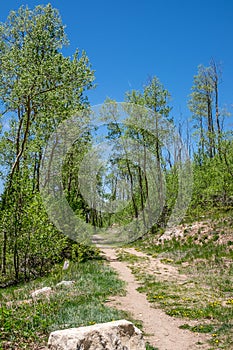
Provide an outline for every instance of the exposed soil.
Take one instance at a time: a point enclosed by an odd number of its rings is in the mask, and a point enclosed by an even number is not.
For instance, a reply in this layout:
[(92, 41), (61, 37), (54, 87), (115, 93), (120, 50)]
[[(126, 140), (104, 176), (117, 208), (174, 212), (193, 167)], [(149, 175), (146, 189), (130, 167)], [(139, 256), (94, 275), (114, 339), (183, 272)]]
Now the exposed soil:
[[(115, 249), (109, 248), (102, 248), (102, 250), (109, 262), (110, 266), (118, 272), (120, 278), (127, 283), (126, 292), (126, 296), (117, 296), (109, 300), (108, 305), (130, 313), (134, 319), (141, 320), (143, 323), (143, 329), (145, 334), (145, 338), (152, 346), (157, 348), (160, 350), (191, 350), (198, 349), (203, 350), (209, 349), (207, 342), (208, 337), (204, 334), (199, 334), (191, 332), (187, 330), (180, 329), (179, 326), (185, 323), (184, 320), (171, 317), (165, 314), (165, 312), (160, 309), (153, 308), (146, 298), (146, 295), (137, 291), (137, 289), (140, 285), (136, 280), (126, 262), (122, 261), (118, 261)], [(149, 273), (155, 273), (158, 278), (176, 280), (178, 284), (186, 282), (187, 276), (179, 274), (176, 268), (168, 264), (161, 263), (159, 259), (153, 258), (135, 250), (134, 248), (123, 249), (129, 253), (147, 259), (142, 263), (146, 265), (146, 271)]]
[(144, 269), (142, 270), (149, 274), (156, 275), (157, 280), (164, 280), (175, 281), (179, 284), (185, 283), (188, 279), (187, 276), (178, 272), (177, 268), (169, 264), (163, 263), (160, 259), (154, 258), (132, 248), (122, 250), (127, 253), (135, 255), (136, 257), (143, 258), (145, 258), (138, 263), (133, 264), (142, 268)]

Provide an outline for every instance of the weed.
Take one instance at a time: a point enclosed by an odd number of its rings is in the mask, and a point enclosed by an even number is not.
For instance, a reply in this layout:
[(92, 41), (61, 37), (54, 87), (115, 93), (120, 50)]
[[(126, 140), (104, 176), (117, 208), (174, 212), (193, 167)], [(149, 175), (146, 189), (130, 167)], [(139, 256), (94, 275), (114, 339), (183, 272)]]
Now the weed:
[[(200, 324), (195, 326), (191, 326), (187, 324), (184, 324), (179, 327), (179, 328), (183, 329), (187, 329), (193, 332), (204, 333), (212, 333), (216, 327), (214, 325), (210, 324)], [(212, 337), (214, 333), (215, 334), (214, 332), (212, 335)]]
[(160, 350), (157, 348), (155, 348), (150, 345), (147, 343), (146, 346), (146, 350)]

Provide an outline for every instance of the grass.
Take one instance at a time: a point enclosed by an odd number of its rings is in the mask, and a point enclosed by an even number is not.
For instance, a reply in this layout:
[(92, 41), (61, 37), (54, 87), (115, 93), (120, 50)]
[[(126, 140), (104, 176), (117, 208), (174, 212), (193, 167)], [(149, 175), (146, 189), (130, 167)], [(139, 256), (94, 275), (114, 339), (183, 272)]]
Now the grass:
[(200, 231), (195, 235), (190, 236), (187, 231), (182, 239), (174, 239), (158, 244), (158, 237), (150, 237), (141, 241), (136, 244), (137, 248), (158, 259), (165, 264), (170, 264), (178, 268), (179, 272), (187, 276), (187, 280), (182, 282), (161, 277), (161, 274), (158, 275), (147, 272), (147, 265), (135, 260), (131, 257), (124, 255), (124, 259), (128, 261), (134, 274), (141, 283), (140, 292), (146, 293), (148, 300), (157, 307), (161, 307), (170, 316), (184, 319), (184, 323), (181, 327), (189, 330), (193, 332), (206, 333), (210, 336), (210, 345), (211, 349), (223, 349), (228, 350), (233, 348), (233, 254), (232, 245), (226, 242), (222, 245), (220, 240), (226, 230), (229, 235), (229, 225), (227, 228), (225, 219), (222, 226), (218, 221), (217, 228), (209, 233), (202, 235)]
[(149, 259), (146, 257), (139, 257), (135, 255), (128, 252), (124, 251), (124, 249), (118, 249), (117, 252), (117, 259), (120, 261), (124, 261), (132, 263), (145, 261)]
[(146, 350), (160, 350), (157, 348), (155, 348), (150, 345), (147, 343), (146, 346)]
[[(57, 266), (51, 275), (36, 281), (16, 287), (8, 288), (1, 292), (0, 305), (0, 324), (1, 336), (0, 349), (36, 349), (36, 344), (45, 344), (50, 332), (57, 329), (63, 329), (73, 327), (83, 326), (125, 318), (125, 314), (112, 308), (105, 306), (105, 302), (109, 296), (118, 294), (124, 292), (124, 283), (118, 279), (116, 273), (111, 269), (99, 261), (94, 261), (83, 263), (71, 263), (69, 270), (63, 272), (61, 266)], [(29, 303), (25, 302), (19, 304), (19, 301), (29, 300), (30, 292), (45, 286), (51, 286), (54, 292), (49, 299), (44, 297), (34, 302)], [(71, 287), (56, 287), (56, 284), (62, 280), (74, 280), (75, 284)]]

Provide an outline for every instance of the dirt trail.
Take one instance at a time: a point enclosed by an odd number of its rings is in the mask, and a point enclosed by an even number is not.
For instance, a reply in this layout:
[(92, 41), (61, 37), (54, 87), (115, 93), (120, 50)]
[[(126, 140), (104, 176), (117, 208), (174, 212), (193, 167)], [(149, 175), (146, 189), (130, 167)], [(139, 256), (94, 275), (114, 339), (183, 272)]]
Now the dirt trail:
[[(126, 296), (117, 296), (108, 303), (108, 305), (131, 313), (134, 319), (141, 320), (143, 323), (143, 327), (145, 334), (145, 339), (153, 346), (161, 350), (193, 350), (198, 349), (202, 350), (210, 349), (206, 342), (207, 338), (204, 334), (199, 334), (178, 328), (180, 325), (185, 323), (184, 320), (180, 320), (167, 315), (160, 309), (156, 309), (146, 300), (146, 295), (138, 292), (137, 289), (140, 285), (135, 279), (131, 271), (126, 262), (117, 261), (116, 250), (111, 248), (102, 248), (102, 250), (109, 262), (111, 267), (117, 271), (121, 279), (127, 282), (127, 291)], [(146, 263), (148, 268), (151, 272), (155, 272), (156, 268), (162, 276), (166, 278), (176, 278), (178, 283), (183, 283), (186, 279), (186, 275), (179, 275), (178, 271), (172, 266), (161, 263), (158, 259), (154, 259), (132, 248), (124, 250), (130, 253), (142, 257), (146, 257), (149, 259)]]
[[(127, 249), (123, 249), (124, 252), (134, 255), (140, 258), (144, 258), (144, 260), (140, 261), (138, 265), (139, 266), (148, 274), (156, 275), (157, 279), (159, 280), (163, 280), (176, 281), (177, 284), (182, 284), (186, 282), (187, 282), (188, 278), (185, 274), (180, 274), (176, 267), (172, 266), (172, 265), (161, 262), (159, 258), (154, 258), (141, 252), (136, 250), (133, 248), (129, 248)], [(137, 266), (137, 263), (134, 265)]]

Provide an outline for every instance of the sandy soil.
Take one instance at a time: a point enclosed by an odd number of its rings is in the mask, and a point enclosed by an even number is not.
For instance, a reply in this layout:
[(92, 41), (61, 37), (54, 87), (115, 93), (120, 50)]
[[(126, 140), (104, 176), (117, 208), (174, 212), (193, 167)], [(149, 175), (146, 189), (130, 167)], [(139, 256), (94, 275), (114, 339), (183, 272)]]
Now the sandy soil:
[[(206, 335), (194, 333), (187, 330), (180, 329), (179, 325), (186, 323), (182, 320), (168, 316), (160, 309), (156, 309), (146, 300), (146, 295), (137, 291), (137, 289), (140, 285), (136, 280), (126, 262), (118, 261), (117, 259), (116, 250), (111, 248), (102, 248), (102, 250), (109, 262), (110, 266), (118, 272), (120, 278), (127, 283), (127, 292), (125, 296), (117, 296), (111, 299), (106, 305), (130, 312), (133, 318), (143, 322), (143, 329), (145, 333), (145, 339), (153, 346), (161, 350), (193, 350), (198, 349), (203, 350), (209, 349)], [(160, 259), (152, 258), (132, 248), (125, 249), (128, 253), (136, 255), (140, 257), (147, 257), (147, 260), (143, 263), (147, 265), (147, 273), (158, 273), (158, 278), (176, 279), (178, 283), (183, 283), (187, 280), (185, 275), (180, 275), (176, 268), (168, 264), (163, 264), (158, 260)]]

